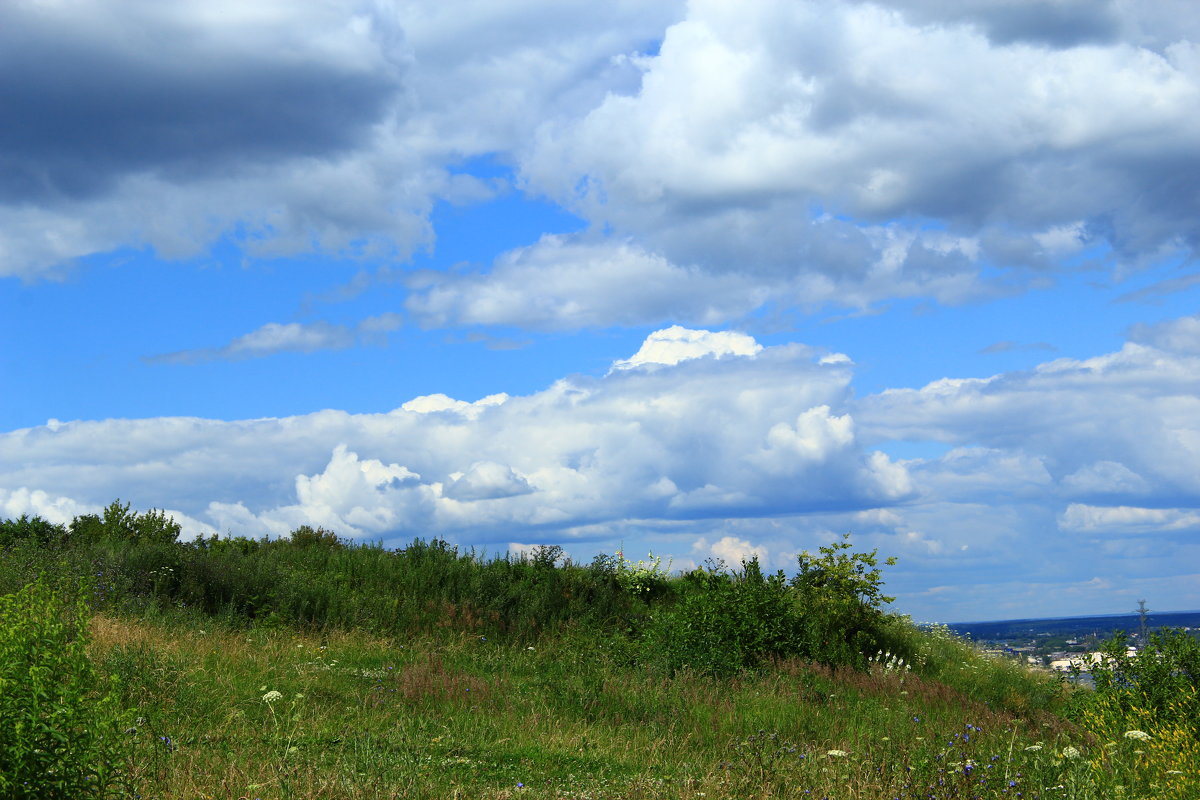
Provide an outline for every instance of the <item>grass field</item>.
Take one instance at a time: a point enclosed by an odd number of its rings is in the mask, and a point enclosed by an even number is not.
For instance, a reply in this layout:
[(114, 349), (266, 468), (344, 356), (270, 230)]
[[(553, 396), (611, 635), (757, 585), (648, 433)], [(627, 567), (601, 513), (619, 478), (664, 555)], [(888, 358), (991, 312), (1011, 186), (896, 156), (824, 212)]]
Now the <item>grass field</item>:
[[(1040, 798), (1195, 800), (1200, 796), (1200, 746), (1195, 639), (1163, 638), (1157, 657), (1126, 665), (1097, 691), (1075, 689), (1053, 676), (982, 655), (943, 629), (921, 630), (890, 614), (862, 617), (874, 604), (858, 585), (853, 615), (828, 597), (834, 566), (872, 567), (846, 549), (829, 551), (819, 584), (760, 575), (751, 564), (736, 572), (672, 578), (650, 563), (556, 564), (553, 551), (531, 559), (485, 559), (419, 543), (403, 552), (325, 544), (265, 543), (224, 546), (94, 539), (56, 545), (10, 536), (0, 574), (0, 771), (0, 796), (15, 798), (135, 797), (146, 798), (799, 798), (859, 799)], [(198, 602), (196, 574), (223, 576), (224, 605)], [(871, 622), (836, 647), (807, 635), (831, 636), (833, 619)], [(319, 622), (296, 617), (317, 611), (323, 597), (335, 611)], [(274, 595), (262, 595), (258, 574), (278, 580)], [(867, 652), (849, 653), (847, 643), (873, 643)], [(719, 657), (722, 647), (738, 651), (737, 662)]]

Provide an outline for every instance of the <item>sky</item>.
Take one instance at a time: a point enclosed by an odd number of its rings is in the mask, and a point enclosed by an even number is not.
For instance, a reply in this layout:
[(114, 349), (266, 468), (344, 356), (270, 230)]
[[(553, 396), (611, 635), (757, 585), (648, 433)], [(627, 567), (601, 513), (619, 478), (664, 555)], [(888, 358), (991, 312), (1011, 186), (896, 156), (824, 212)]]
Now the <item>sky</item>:
[(121, 499), (138, 509), (165, 508), (193, 535), (283, 536), (303, 523), (390, 547), (436, 537), (489, 556), (557, 543), (577, 562), (615, 551), (685, 569), (757, 556), (767, 568), (794, 572), (797, 557), (851, 532), (855, 547), (899, 560), (883, 574), (895, 612), (945, 622), (1112, 613), (1200, 609), (1200, 8), (1190, 0), (657, 0), (462, 0), (202, 0), (10, 0), (0, 5), (0, 518), (31, 514), (62, 523)]

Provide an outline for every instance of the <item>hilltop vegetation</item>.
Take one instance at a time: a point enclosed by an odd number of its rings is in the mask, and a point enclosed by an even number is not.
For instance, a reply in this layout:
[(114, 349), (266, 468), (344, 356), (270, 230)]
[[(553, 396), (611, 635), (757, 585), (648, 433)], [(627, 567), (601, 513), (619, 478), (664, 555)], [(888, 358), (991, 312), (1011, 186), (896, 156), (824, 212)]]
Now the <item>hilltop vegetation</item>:
[(150, 797), (177, 798), (641, 797), (1016, 798), (1200, 797), (1200, 649), (1191, 638), (1163, 633), (1136, 659), (1116, 658), (1096, 675), (1097, 692), (1076, 690), (1050, 675), (986, 658), (945, 630), (921, 630), (887, 610), (878, 554), (855, 551), (848, 537), (799, 558), (794, 574), (766, 573), (754, 559), (731, 569), (720, 563), (672, 577), (656, 558), (633, 562), (620, 553), (577, 565), (551, 545), (524, 555), (486, 556), (433, 539), (394, 550), (350, 543), (323, 529), (300, 528), (284, 539), (210, 538), (180, 543), (178, 526), (160, 511), (138, 513), (116, 501), (100, 515), (81, 516), (65, 527), (28, 517), (0, 522), (0, 791), (4, 798)]

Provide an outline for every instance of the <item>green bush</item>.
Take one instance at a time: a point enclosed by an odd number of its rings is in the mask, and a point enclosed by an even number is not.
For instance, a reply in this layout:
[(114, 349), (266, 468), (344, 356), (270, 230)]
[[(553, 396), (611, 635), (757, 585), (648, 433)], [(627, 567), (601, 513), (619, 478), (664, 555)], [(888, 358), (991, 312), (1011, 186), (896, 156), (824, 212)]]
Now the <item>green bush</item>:
[(17, 543), (27, 541), (34, 543), (41, 547), (48, 548), (59, 546), (66, 535), (66, 530), (63, 526), (51, 523), (38, 516), (30, 517), (24, 514), (19, 518), (15, 520), (10, 519), (0, 520), (0, 549)]
[[(867, 553), (853, 552), (849, 534), (844, 534), (841, 540), (819, 548), (819, 557), (804, 551), (798, 558), (799, 571), (791, 583), (796, 593), (798, 603), (805, 609), (806, 631), (805, 655), (830, 667), (848, 666), (863, 669), (869, 657), (894, 645), (895, 641), (889, 634), (890, 624), (882, 607), (895, 599), (882, 594), (882, 579), (876, 550)], [(890, 558), (883, 563), (894, 566), (896, 559)]]
[(672, 670), (683, 668), (720, 675), (755, 666), (771, 657), (803, 657), (830, 667), (866, 668), (871, 657), (883, 651), (902, 656), (907, 655), (893, 619), (881, 609), (894, 598), (884, 596), (876, 552), (854, 553), (847, 533), (842, 540), (820, 548), (820, 555), (800, 554), (798, 573), (789, 582), (782, 570), (765, 576), (756, 558), (743, 562), (743, 570), (732, 575), (717, 566), (688, 573), (679, 584), (675, 605), (655, 608), (646, 638), (648, 657), (666, 664)]
[(1179, 629), (1167, 629), (1150, 633), (1147, 645), (1131, 655), (1128, 651), (1128, 637), (1124, 631), (1117, 631), (1100, 649), (1103, 658), (1090, 668), (1097, 699), (1114, 703), (1122, 712), (1128, 713), (1135, 709), (1147, 710), (1164, 722), (1180, 722), (1190, 727), (1195, 737), (1200, 741), (1200, 641)]
[(321, 527), (314, 529), (308, 525), (302, 525), (290, 532), (289, 539), (290, 543), (297, 547), (324, 547), (338, 549), (344, 548), (345, 544), (336, 534)]
[(9, 800), (67, 800), (123, 796), (123, 772), (128, 751), (124, 732), (130, 716), (120, 709), (117, 687), (100, 679), (87, 655), (87, 608), (81, 601), (67, 602), (40, 579), (15, 594), (0, 597), (0, 796)]
[(742, 572), (732, 574), (713, 568), (698, 570), (685, 576), (674, 607), (655, 609), (646, 638), (647, 658), (664, 664), (671, 671), (683, 669), (715, 675), (729, 675), (748, 667), (754, 667), (770, 656), (799, 655), (802, 648), (803, 616), (782, 572), (765, 577), (756, 558), (744, 562)]
[(102, 517), (92, 514), (77, 516), (70, 525), (68, 542), (76, 547), (106, 540), (134, 543), (175, 543), (181, 531), (181, 526), (163, 511), (155, 510), (139, 513), (130, 510), (130, 504), (114, 500), (104, 511)]

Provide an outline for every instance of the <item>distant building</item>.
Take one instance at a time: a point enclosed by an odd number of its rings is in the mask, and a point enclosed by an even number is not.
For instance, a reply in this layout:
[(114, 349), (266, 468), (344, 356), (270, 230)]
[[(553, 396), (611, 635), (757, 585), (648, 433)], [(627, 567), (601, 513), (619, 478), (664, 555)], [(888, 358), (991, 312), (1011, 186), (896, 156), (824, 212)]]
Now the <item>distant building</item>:
[[(1052, 660), (1049, 665), (1051, 669), (1062, 672), (1068, 672), (1076, 669), (1086, 672), (1096, 665), (1104, 662), (1108, 657), (1101, 653), (1093, 652), (1062, 659)], [(1129, 646), (1126, 651), (1126, 657), (1132, 657), (1136, 655), (1137, 649)]]

